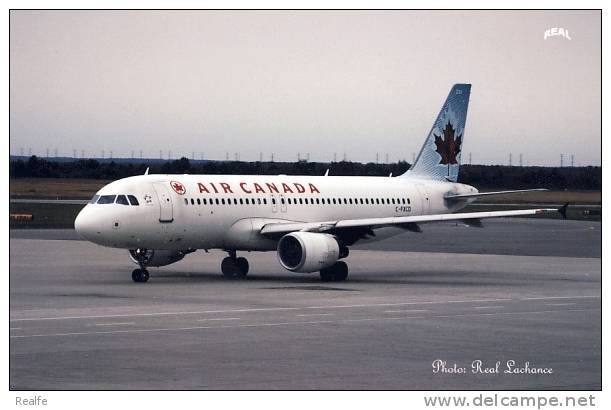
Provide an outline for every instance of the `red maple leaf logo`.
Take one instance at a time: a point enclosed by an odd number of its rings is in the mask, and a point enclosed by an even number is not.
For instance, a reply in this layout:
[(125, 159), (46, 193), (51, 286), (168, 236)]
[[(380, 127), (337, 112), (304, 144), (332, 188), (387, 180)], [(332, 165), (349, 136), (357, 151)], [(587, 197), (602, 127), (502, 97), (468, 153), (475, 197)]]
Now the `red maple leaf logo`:
[(449, 168), (449, 164), (457, 164), (457, 155), (461, 152), (462, 134), (455, 137), (456, 130), (453, 127), (450, 121), (448, 122), (443, 130), (443, 139), (439, 136), (435, 134), (435, 143), (437, 147), (436, 151), (441, 157), (440, 164), (447, 164)]
[(170, 184), (173, 189), (177, 194), (182, 195), (186, 193), (186, 189), (183, 184), (179, 183), (181, 182), (171, 181)]

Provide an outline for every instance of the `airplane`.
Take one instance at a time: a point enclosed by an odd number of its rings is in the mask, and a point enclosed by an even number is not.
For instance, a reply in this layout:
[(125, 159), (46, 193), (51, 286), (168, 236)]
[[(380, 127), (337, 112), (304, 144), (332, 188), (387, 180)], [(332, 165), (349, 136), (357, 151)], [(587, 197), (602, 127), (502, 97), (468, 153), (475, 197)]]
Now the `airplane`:
[(447, 221), (455, 221), (474, 226), (481, 226), (481, 220), (489, 218), (535, 215), (558, 211), (566, 218), (566, 205), (558, 209), (545, 208), (501, 211), (456, 213), (480, 197), (546, 190), (541, 188), (480, 193), (475, 187), (457, 182), (471, 88), (471, 84), (455, 84), (451, 89), (414, 163), (404, 174), (394, 177), (330, 176), (328, 172), (323, 176), (261, 175), (167, 175), (147, 173), (118, 180), (101, 188), (80, 212), (74, 221), (75, 231), (85, 239), (99, 245), (128, 250), (130, 258), (138, 267), (132, 271), (132, 281), (141, 283), (149, 280), (148, 268), (165, 266), (177, 262), (196, 250), (221, 249), (229, 254), (221, 262), (221, 273), (228, 278), (245, 278), (249, 270), (249, 262), (237, 252), (275, 251), (280, 265), (289, 271), (299, 273), (319, 272), (322, 281), (342, 281), (348, 278), (348, 266), (343, 259), (348, 258), (350, 247), (356, 243), (381, 240), (406, 232), (421, 232), (423, 224)]

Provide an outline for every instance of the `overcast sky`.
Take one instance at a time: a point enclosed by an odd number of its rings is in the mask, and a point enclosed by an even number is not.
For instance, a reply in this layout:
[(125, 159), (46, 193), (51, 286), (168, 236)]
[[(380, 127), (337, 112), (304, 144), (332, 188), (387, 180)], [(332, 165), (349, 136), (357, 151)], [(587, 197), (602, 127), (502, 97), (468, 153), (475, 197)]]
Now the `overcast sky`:
[[(145, 157), (180, 156), (222, 159), (237, 152), (242, 160), (268, 159), (273, 151), (276, 160), (291, 161), (309, 152), (311, 160), (330, 161), (334, 155), (357, 161), (384, 161), (387, 152), (391, 161), (403, 158), (409, 161), (422, 144), (452, 84), (459, 82), (473, 83), (463, 151), (463, 164), (472, 153), (472, 163), (507, 163), (510, 152), (516, 165), (521, 152), (524, 164), (558, 165), (563, 152), (566, 165), (574, 153), (576, 165), (600, 165), (601, 121), (601, 28), (599, 11), (335, 11), (234, 11), (230, 12), (156, 11), (12, 11), (10, 15), (10, 153), (23, 153), (72, 155), (74, 149), (88, 156), (125, 156), (142, 151)], [(544, 40), (544, 31), (554, 26), (568, 29), (571, 41), (559, 36)]]

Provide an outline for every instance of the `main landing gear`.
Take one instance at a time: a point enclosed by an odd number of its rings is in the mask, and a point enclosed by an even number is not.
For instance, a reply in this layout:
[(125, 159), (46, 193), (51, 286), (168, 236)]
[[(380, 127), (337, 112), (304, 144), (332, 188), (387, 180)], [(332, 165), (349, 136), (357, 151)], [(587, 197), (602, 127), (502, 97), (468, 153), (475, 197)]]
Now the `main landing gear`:
[(246, 258), (237, 256), (235, 251), (228, 251), (229, 256), (223, 259), (221, 265), (221, 270), (224, 276), (229, 279), (234, 278), (246, 278), (249, 268), (249, 264)]
[(133, 270), (132, 275), (132, 280), (135, 282), (139, 283), (143, 283), (147, 282), (149, 278), (149, 274), (147, 270), (143, 268), (139, 269), (137, 269)]
[(346, 280), (348, 273), (348, 267), (346, 263), (342, 261), (338, 261), (333, 265), (320, 271), (320, 277), (323, 282), (342, 281)]

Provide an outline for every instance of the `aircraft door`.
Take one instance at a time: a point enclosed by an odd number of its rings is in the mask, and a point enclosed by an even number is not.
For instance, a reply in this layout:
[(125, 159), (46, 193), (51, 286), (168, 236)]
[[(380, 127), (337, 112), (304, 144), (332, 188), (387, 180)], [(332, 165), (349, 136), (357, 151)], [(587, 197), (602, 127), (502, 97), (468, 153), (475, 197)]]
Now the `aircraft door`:
[(288, 210), (287, 209), (286, 199), (284, 195), (285, 194), (280, 194), (280, 202), (281, 212), (284, 213)]
[(173, 205), (171, 196), (166, 182), (154, 182), (153, 187), (157, 195), (159, 203), (160, 211), (159, 222), (168, 223), (173, 221)]
[(277, 202), (276, 196), (273, 194), (270, 195), (270, 199), (272, 210), (272, 212), (275, 213), (277, 212), (277, 205), (276, 200)]
[(422, 184), (416, 184), (417, 189), (420, 197), (421, 207), (421, 213), (422, 215), (429, 214), (430, 212), (430, 205), (429, 194), (427, 188)]

